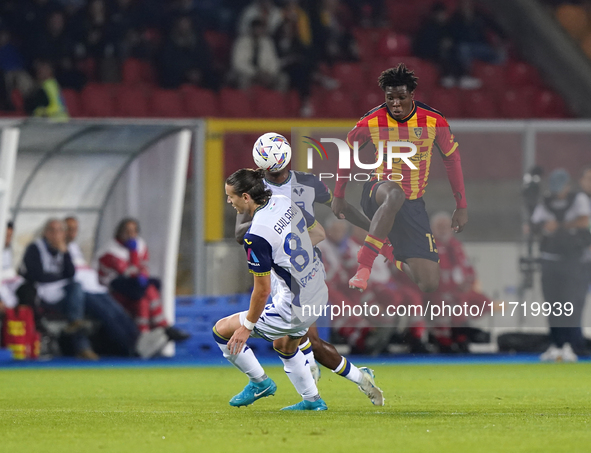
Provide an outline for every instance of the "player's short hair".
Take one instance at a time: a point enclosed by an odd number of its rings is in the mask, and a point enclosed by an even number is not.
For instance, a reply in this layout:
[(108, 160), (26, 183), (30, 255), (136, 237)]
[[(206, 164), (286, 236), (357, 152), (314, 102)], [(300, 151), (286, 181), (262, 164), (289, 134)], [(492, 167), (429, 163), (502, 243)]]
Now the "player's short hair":
[(400, 63), (396, 67), (388, 69), (382, 72), (378, 78), (378, 84), (382, 90), (386, 91), (386, 87), (396, 87), (406, 85), (409, 92), (413, 92), (416, 88), (418, 79), (414, 74), (414, 70), (408, 69), (404, 63)]
[(225, 182), (227, 185), (231, 186), (236, 194), (240, 196), (246, 193), (251, 197), (256, 204), (263, 205), (272, 195), (272, 191), (266, 188), (264, 181), (264, 170), (260, 169), (255, 170), (246, 168), (238, 170), (228, 177)]
[(117, 226), (115, 230), (115, 238), (120, 239), (123, 234), (125, 228), (128, 223), (134, 223), (136, 226), (137, 232), (139, 235), (140, 231), (140, 226), (139, 222), (136, 218), (130, 217), (126, 217), (121, 220)]

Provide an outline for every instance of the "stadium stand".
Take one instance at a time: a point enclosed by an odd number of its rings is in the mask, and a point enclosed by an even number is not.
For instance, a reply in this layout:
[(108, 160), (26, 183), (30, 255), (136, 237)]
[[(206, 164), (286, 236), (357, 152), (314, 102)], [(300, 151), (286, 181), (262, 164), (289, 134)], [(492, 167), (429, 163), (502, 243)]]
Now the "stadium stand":
[[(413, 56), (413, 41), (434, 0), (422, 0), (403, 4), (393, 1), (384, 1), (386, 14), (377, 21), (359, 26), (350, 2), (338, 2), (338, 8), (330, 14), (333, 25), (327, 27), (320, 18), (325, 12), (317, 1), (297, 6), (299, 17), (306, 18), (308, 25), (298, 30), (298, 39), (314, 73), (311, 99), (296, 99), (297, 95), (257, 89), (243, 94), (227, 83), (231, 50), (238, 33), (238, 23), (247, 2), (237, 2), (213, 11), (214, 20), (205, 23), (199, 19), (199, 5), (185, 12), (178, 1), (156, 2), (141, 0), (133, 2), (133, 13), (120, 11), (117, 2), (99, 1), (106, 12), (108, 27), (101, 27), (101, 42), (91, 42), (88, 31), (93, 23), (95, 11), (84, 1), (74, 2), (66, 9), (58, 2), (46, 8), (31, 3), (36, 19), (30, 19), (27, 8), (0, 6), (0, 22), (6, 26), (0, 37), (0, 69), (4, 74), (4, 96), (0, 95), (0, 116), (22, 116), (27, 93), (23, 93), (27, 78), (23, 71), (32, 73), (33, 63), (40, 58), (52, 60), (65, 103), (72, 117), (164, 117), (169, 118), (205, 116), (242, 117), (357, 117), (381, 101), (375, 80), (383, 69), (402, 62), (415, 70), (420, 79), (417, 98), (430, 101), (437, 107), (443, 98), (450, 101), (445, 110), (447, 117), (482, 118), (522, 117), (530, 106), (522, 106), (514, 110), (502, 104), (518, 98), (522, 101), (531, 96), (537, 103), (531, 106), (531, 114), (557, 118), (569, 116), (567, 106), (560, 100), (560, 109), (547, 105), (559, 97), (542, 80), (536, 68), (523, 61), (509, 44), (509, 58), (503, 65), (475, 61), (471, 75), (482, 82), (482, 90), (475, 94), (453, 90), (446, 92), (439, 84), (442, 76), (436, 63)], [(209, 68), (187, 68), (182, 86), (162, 92), (162, 57), (178, 17), (190, 17), (194, 38), (206, 43), (213, 57)], [(555, 8), (557, 18), (572, 37), (591, 53), (591, 27), (587, 11), (580, 5), (562, 4)], [(66, 23), (60, 33), (60, 49), (49, 52), (43, 40), (50, 35), (56, 24), (44, 26), (57, 8)], [(458, 8), (458, 0), (441, 1), (451, 15)], [(220, 74), (214, 87), (203, 74)], [(336, 38), (335, 29), (353, 29)], [(467, 99), (474, 99), (479, 105), (469, 106)], [(528, 90), (527, 95), (516, 95), (517, 90)], [(188, 36), (186, 46), (194, 46)], [(340, 51), (329, 51), (336, 45)], [(150, 8), (141, 9), (145, 2)], [(218, 92), (208, 90), (220, 87)]]

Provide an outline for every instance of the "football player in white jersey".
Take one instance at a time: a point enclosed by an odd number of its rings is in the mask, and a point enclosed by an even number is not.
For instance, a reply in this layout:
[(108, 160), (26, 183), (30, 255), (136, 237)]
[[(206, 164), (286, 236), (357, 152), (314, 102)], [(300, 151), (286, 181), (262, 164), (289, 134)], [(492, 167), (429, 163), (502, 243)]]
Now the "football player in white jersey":
[[(382, 392), (375, 384), (373, 370), (365, 367), (358, 368), (339, 353), (334, 346), (319, 337), (316, 326), (312, 325), (298, 347), (306, 356), (310, 364), (310, 369), (316, 383), (320, 377), (320, 370), (316, 361), (341, 376), (357, 384), (359, 389), (368, 396), (374, 405), (384, 405), (384, 400)], [(266, 187), (272, 191), (274, 195), (279, 194), (291, 198), (293, 202), (307, 213), (314, 214), (314, 203), (323, 204), (330, 208), (332, 198), (332, 194), (329, 188), (314, 174), (295, 171), (285, 168), (277, 172), (264, 171), (264, 180)], [(237, 214), (235, 233), (236, 241), (242, 244), (246, 232), (250, 227), (252, 218), (247, 211)], [(347, 203), (347, 207), (343, 212), (346, 219), (353, 224), (365, 229), (369, 228), (370, 222), (364, 215), (355, 208)], [(320, 229), (324, 240), (324, 230), (317, 222), (313, 231)], [(390, 249), (383, 247), (384, 253)]]
[[(248, 311), (237, 313), (218, 321), (213, 330), (215, 339), (226, 358), (249, 377), (250, 381), (243, 391), (230, 400), (231, 406), (244, 406), (275, 393), (277, 386), (266, 374), (246, 342), (250, 336), (260, 337), (272, 342), (282, 361), (287, 375), (303, 400), (282, 410), (326, 410), (327, 406), (320, 397), (306, 358), (298, 347), (309, 326), (316, 320), (315, 311), (305, 307), (324, 306), (328, 300), (328, 290), (324, 281), (324, 274), (321, 262), (314, 252), (313, 245), (324, 236), (309, 235), (307, 229), (314, 221), (312, 217), (303, 213), (289, 198), (282, 196), (273, 196), (263, 183), (263, 170), (242, 169), (231, 175), (226, 181), (225, 188), (229, 203), (240, 213), (248, 212), (253, 219), (250, 229), (243, 239), (250, 271), (254, 276), (254, 287)], [(267, 304), (268, 296), (272, 295), (272, 303)]]

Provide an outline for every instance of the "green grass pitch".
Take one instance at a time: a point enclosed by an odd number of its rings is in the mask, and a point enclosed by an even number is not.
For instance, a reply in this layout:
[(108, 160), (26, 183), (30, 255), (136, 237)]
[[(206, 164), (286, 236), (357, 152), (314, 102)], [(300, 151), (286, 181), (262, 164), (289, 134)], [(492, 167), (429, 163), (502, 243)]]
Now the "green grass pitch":
[(0, 371), (0, 452), (7, 452), (246, 452), (454, 452), (591, 452), (591, 363), (574, 364), (450, 365), (403, 365), (374, 366), (377, 382), (386, 395), (386, 407), (376, 407), (350, 382), (323, 369), (320, 390), (330, 409), (326, 412), (291, 413), (279, 412), (280, 408), (300, 400), (280, 367), (266, 367), (266, 372), (279, 384), (276, 396), (260, 400), (247, 408), (231, 408), (227, 401), (247, 383), (245, 377), (231, 367), (170, 368), (29, 369)]

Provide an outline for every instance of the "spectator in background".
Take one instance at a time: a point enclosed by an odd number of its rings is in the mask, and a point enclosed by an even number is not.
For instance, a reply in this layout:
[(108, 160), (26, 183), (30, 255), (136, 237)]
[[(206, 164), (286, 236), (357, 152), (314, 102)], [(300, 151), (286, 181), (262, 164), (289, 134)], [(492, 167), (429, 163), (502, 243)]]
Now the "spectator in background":
[(272, 36), (276, 32), (282, 21), (282, 14), (281, 9), (274, 4), (273, 0), (254, 0), (251, 4), (244, 9), (240, 17), (237, 30), (239, 35), (248, 35), (251, 30), (251, 26), (254, 20), (259, 20), (264, 24), (266, 33), (267, 35)]
[[(440, 259), (440, 283), (436, 292), (427, 295), (432, 304), (444, 302), (449, 305), (461, 305), (467, 302), (468, 306), (476, 305), (480, 308), (485, 301), (491, 301), (488, 297), (480, 292), (477, 287), (476, 274), (465, 253), (462, 242), (455, 238), (452, 227), (452, 216), (446, 212), (438, 212), (431, 219), (431, 227)], [(469, 318), (459, 316), (444, 320), (445, 325), (434, 326), (433, 334), (440, 352), (468, 352), (469, 341), (482, 333), (476, 329), (469, 329), (465, 325)]]
[(159, 280), (150, 276), (148, 268), (149, 253), (146, 243), (139, 235), (139, 223), (136, 219), (125, 218), (117, 226), (114, 239), (110, 241), (98, 255), (99, 275), (101, 283), (110, 289), (113, 296), (134, 318), (140, 332), (148, 332), (153, 329), (162, 327), (170, 340), (175, 341), (183, 341), (189, 338), (189, 334), (169, 325), (165, 318), (159, 292), (160, 286)]
[(82, 24), (81, 34), (78, 39), (78, 44), (83, 50), (85, 56), (92, 58), (96, 62), (99, 73), (99, 77), (102, 82), (116, 82), (119, 78), (119, 72), (117, 63), (115, 57), (115, 39), (114, 30), (110, 22), (106, 4), (104, 0), (91, 0), (88, 4), (84, 20)]
[[(551, 172), (548, 179), (549, 194), (535, 208), (531, 221), (541, 235), (540, 252), (542, 271), (541, 277), (544, 300), (553, 304), (553, 308), (548, 319), (552, 344), (539, 358), (543, 361), (577, 361), (577, 355), (587, 355), (581, 328), (582, 317), (588, 285), (588, 277), (582, 264), (584, 252), (591, 246), (591, 234), (589, 230), (591, 211), (589, 199), (583, 192), (577, 192), (572, 190), (569, 172), (563, 169), (558, 169)], [(572, 302), (572, 316), (565, 316), (565, 302)], [(560, 304), (560, 312), (554, 308), (556, 302)]]
[(150, 13), (135, 0), (117, 0), (113, 5), (110, 20), (112, 31), (116, 45), (116, 55), (119, 60), (123, 61), (128, 58), (135, 58), (145, 60), (151, 60), (154, 56), (155, 46), (153, 34), (148, 28), (150, 21)]
[(280, 62), (281, 70), (289, 76), (290, 87), (298, 92), (301, 103), (300, 116), (307, 117), (312, 115), (310, 100), (312, 77), (316, 65), (311, 48), (312, 40), (309, 17), (296, 1), (289, 1), (282, 10), (283, 19), (275, 35), (275, 43)]
[(426, 19), (415, 36), (413, 42), (413, 53), (418, 57), (432, 61), (438, 65), (441, 77), (441, 84), (445, 87), (453, 87), (462, 74), (462, 70), (457, 57), (457, 53), (453, 43), (449, 22), (450, 17), (446, 5), (440, 1), (432, 5), (430, 12)]
[(47, 24), (45, 32), (39, 35), (30, 54), (33, 59), (38, 59), (47, 60), (51, 63), (56, 75), (56, 79), (62, 87), (80, 90), (86, 82), (84, 75), (76, 69), (75, 44), (71, 33), (66, 26), (66, 15), (61, 11), (57, 10), (52, 12), (48, 17)]
[(365, 28), (376, 27), (376, 28), (389, 26), (387, 18), (387, 13), (384, 0), (345, 0), (345, 2), (351, 11), (353, 16), (358, 24)]
[(11, 32), (7, 29), (2, 29), (0, 32), (0, 71), (3, 75), (3, 85), (0, 89), (6, 92), (5, 98), (7, 102), (4, 106), (0, 106), (11, 110), (15, 108), (10, 101), (10, 95), (13, 89), (18, 89), (24, 98), (29, 95), (34, 86), (33, 80), (26, 70), (24, 57), (12, 40)]
[[(591, 212), (591, 166), (586, 166), (583, 171), (580, 178), (579, 183), (581, 190), (588, 196)], [(591, 285), (591, 244), (585, 251), (583, 255), (583, 262), (586, 269), (587, 283)]]
[(99, 283), (97, 272), (88, 265), (76, 240), (78, 233), (78, 220), (71, 215), (64, 220), (66, 227), (66, 240), (69, 252), (76, 270), (75, 279), (82, 286), (85, 296), (86, 315), (100, 322), (100, 330), (97, 334), (101, 341), (99, 353), (107, 353), (126, 356), (131, 356), (136, 353), (145, 358), (151, 357), (159, 353), (167, 343), (168, 339), (162, 328), (140, 334), (133, 319), (127, 313), (108, 293), (108, 289)]
[(30, 115), (55, 119), (58, 120), (64, 120), (68, 119), (68, 114), (67, 109), (62, 97), (60, 85), (54, 76), (53, 69), (50, 62), (45, 60), (39, 60), (35, 62), (35, 67), (38, 86), (31, 93), (25, 101), (25, 111)]
[(162, 88), (177, 88), (184, 83), (189, 83), (211, 89), (217, 89), (219, 85), (219, 79), (214, 69), (212, 52), (202, 34), (195, 27), (189, 16), (182, 16), (177, 18), (162, 51), (160, 61), (160, 76)]
[(339, 0), (323, 0), (313, 7), (311, 17), (313, 23), (314, 37), (314, 45), (320, 49), (320, 58), (327, 63), (332, 64), (341, 61), (359, 61), (359, 50), (356, 42), (351, 32), (354, 23), (347, 23), (344, 19), (343, 9)]
[[(489, 16), (475, 9), (473, 0), (461, 0), (459, 7), (450, 21), (450, 31), (454, 41), (462, 75), (459, 81), (460, 88), (467, 89), (476, 89), (481, 87), (482, 81), (471, 76), (473, 61), (477, 60), (495, 64), (501, 64), (506, 60), (507, 54), (502, 40), (503, 32)], [(493, 36), (493, 43), (489, 42), (489, 36)]]
[(13, 259), (11, 245), (14, 227), (13, 222), (9, 221), (6, 227), (6, 232), (4, 245), (2, 253), (2, 262), (3, 278), (5, 277), (4, 272), (9, 272), (12, 268), (12, 273), (14, 273), (13, 264)]
[(75, 268), (66, 244), (64, 223), (57, 219), (49, 219), (43, 229), (43, 236), (35, 240), (27, 248), (19, 272), (29, 285), (34, 285), (41, 300), (41, 309), (43, 313), (58, 313), (65, 316), (70, 324), (63, 331), (73, 336), (75, 352), (78, 358), (93, 360), (99, 359), (91, 348), (85, 328), (84, 318), (85, 310), (85, 298), (81, 285), (74, 281)]
[(1, 263), (2, 267), (2, 275), (0, 283), (0, 315), (4, 310), (6, 308), (14, 308), (18, 303), (16, 291), (23, 281), (16, 273), (13, 264), (13, 258), (11, 246), (13, 231), (13, 223), (8, 221), (7, 225), (4, 245), (2, 253), (2, 259)]
[(266, 25), (261, 19), (254, 19), (251, 24), (249, 33), (240, 35), (236, 40), (232, 52), (232, 73), (230, 77), (231, 82), (242, 89), (246, 89), (253, 85), (259, 85), (273, 89), (284, 89), (286, 85), (286, 77), (281, 72), (280, 61), (273, 41), (266, 31)]

